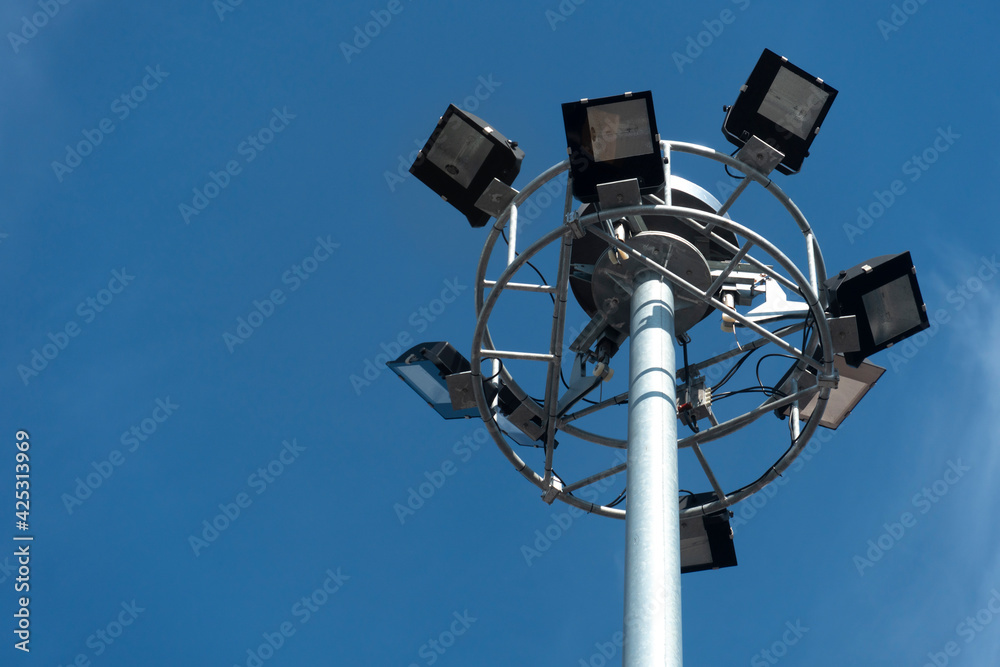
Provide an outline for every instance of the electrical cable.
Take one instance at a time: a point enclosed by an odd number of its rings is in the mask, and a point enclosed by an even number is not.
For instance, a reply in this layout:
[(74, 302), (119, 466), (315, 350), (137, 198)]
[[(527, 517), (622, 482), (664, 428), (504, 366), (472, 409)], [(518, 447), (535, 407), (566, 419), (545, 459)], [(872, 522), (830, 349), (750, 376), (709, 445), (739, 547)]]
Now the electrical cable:
[(484, 382), (491, 381), (500, 375), (500, 374), (504, 369), (504, 364), (502, 359), (496, 358), (499, 363), (499, 370), (493, 375), (484, 379)]
[(742, 365), (757, 349), (753, 349), (744, 354), (722, 379), (719, 383), (711, 387), (713, 394), (727, 382), (731, 379), (733, 375), (737, 372)]
[[(687, 345), (691, 342), (690, 337), (685, 333), (677, 337), (678, 342), (681, 344), (683, 352), (683, 371), (685, 383), (690, 383), (691, 379), (689, 370), (688, 353)], [(700, 431), (696, 420), (688, 420), (686, 423), (693, 433), (697, 433)]]
[(813, 325), (811, 321), (813, 319), (812, 309), (808, 310), (804, 321), (803, 328), (803, 340), (801, 348), (804, 352), (808, 341), (808, 336), (811, 332)]
[[(724, 163), (724, 168), (727, 174), (732, 178), (739, 180), (744, 180), (748, 177), (744, 176), (737, 176), (733, 174), (729, 171), (729, 165)], [(736, 156), (734, 155), (741, 149), (737, 148), (737, 149), (733, 151), (730, 155), (730, 157)]]
[(683, 351), (684, 377), (685, 382), (690, 382), (688, 355), (687, 345), (691, 342), (691, 337), (684, 333), (676, 337), (681, 346)]
[[(774, 470), (773, 464), (766, 472), (754, 481), (739, 488), (731, 492), (727, 497), (731, 497), (743, 492), (756, 484), (760, 483), (770, 472)], [(792, 438), (788, 448), (779, 459), (779, 462), (787, 456), (798, 444), (808, 429), (800, 431), (797, 437)], [(808, 332), (811, 331), (813, 324), (809, 322), (812, 314), (811, 309), (806, 318), (803, 333), (803, 351), (806, 347)]]
[[(570, 388), (565, 379), (562, 368), (560, 368), (560, 378), (564, 387), (568, 390)], [(598, 404), (598, 402), (586, 398), (586, 397), (582, 397), (579, 399), (592, 405)], [(603, 383), (602, 388), (603, 390)]]
[(759, 375), (759, 369), (762, 361), (768, 358), (773, 357), (778, 357), (790, 359), (797, 360), (797, 358), (791, 355), (776, 353), (771, 353), (763, 356), (759, 359), (756, 365), (755, 372), (756, 378), (759, 386), (762, 388), (764, 387)]
[[(532, 269), (537, 274), (543, 285), (548, 285), (548, 282), (543, 275), (540, 270), (529, 261), (525, 264)], [(505, 243), (509, 248), (509, 242), (506, 236), (505, 229), (501, 229), (501, 235)], [(551, 293), (547, 293), (554, 305), (556, 303), (555, 296)], [(515, 250), (515, 258), (521, 254)]]
[(713, 402), (721, 400), (735, 395), (749, 393), (762, 393), (770, 397), (776, 395), (783, 398), (786, 394), (774, 387), (753, 386), (738, 390), (735, 390), (718, 394), (713, 394)]

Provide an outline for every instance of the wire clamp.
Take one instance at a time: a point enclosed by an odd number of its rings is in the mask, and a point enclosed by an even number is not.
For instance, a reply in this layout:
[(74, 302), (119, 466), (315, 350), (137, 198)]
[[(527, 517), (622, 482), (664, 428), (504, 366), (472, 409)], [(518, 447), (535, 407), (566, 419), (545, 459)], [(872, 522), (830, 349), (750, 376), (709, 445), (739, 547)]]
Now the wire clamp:
[(574, 211), (567, 214), (565, 221), (566, 225), (570, 227), (573, 233), (576, 238), (583, 238), (586, 233), (580, 224), (580, 219), (581, 217), (579, 211)]
[(563, 483), (554, 474), (550, 478), (549, 486), (545, 491), (545, 493), (541, 496), (544, 502), (551, 505), (561, 492), (564, 487)]
[(824, 387), (828, 387), (835, 390), (839, 384), (839, 374), (835, 371), (828, 375), (821, 374), (817, 376), (817, 385), (822, 388)]

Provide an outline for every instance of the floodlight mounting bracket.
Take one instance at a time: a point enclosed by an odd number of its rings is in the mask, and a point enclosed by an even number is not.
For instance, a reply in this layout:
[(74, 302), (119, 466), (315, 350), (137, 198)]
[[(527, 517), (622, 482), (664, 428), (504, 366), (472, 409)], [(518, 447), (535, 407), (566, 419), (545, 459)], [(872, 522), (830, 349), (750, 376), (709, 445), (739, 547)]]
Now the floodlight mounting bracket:
[(736, 158), (742, 162), (752, 167), (762, 174), (768, 175), (785, 159), (785, 154), (765, 142), (754, 134), (737, 152)]
[(849, 315), (838, 317), (831, 317), (828, 319), (830, 326), (833, 339), (834, 351), (838, 353), (856, 352), (861, 350), (858, 328), (857, 319), (855, 315)]
[(626, 206), (633, 206), (641, 204), (642, 197), (640, 193), (639, 183), (636, 178), (597, 184), (598, 202), (603, 212), (607, 214), (612, 213), (614, 209)]
[(499, 217), (518, 193), (518, 191), (495, 177), (475, 203), (475, 207), (495, 218)]
[(575, 352), (583, 352), (589, 350), (592, 345), (597, 342), (608, 328), (607, 317), (603, 312), (597, 312), (572, 343), (570, 344), (569, 349)]

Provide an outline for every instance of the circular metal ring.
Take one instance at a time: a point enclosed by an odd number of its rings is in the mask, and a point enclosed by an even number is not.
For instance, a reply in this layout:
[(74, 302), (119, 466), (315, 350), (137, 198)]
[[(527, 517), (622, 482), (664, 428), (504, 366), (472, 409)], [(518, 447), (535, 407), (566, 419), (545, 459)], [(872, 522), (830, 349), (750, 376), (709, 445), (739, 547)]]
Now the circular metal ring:
[[(822, 360), (813, 363), (824, 376), (831, 376), (833, 372), (831, 337), (824, 310), (823, 296), (814, 289), (826, 276), (818, 244), (805, 218), (784, 192), (763, 175), (729, 156), (701, 146), (664, 142), (667, 148), (712, 159), (742, 170), (750, 179), (763, 185), (787, 210), (805, 237), (810, 263), (809, 281), (784, 254), (762, 236), (728, 218), (693, 209), (660, 205), (644, 205), (615, 209), (615, 216), (644, 215), (668, 215), (682, 218), (704, 234), (719, 227), (744, 238), (768, 254), (791, 278), (786, 278), (761, 266), (762, 272), (792, 286), (805, 298), (816, 328), (808, 347), (809, 354), (820, 345), (824, 351)], [(486, 352), (496, 351), (488, 326), (489, 317), (501, 293), (520, 268), (545, 247), (560, 239), (564, 245), (571, 243), (577, 230), (586, 231), (599, 221), (599, 214), (587, 215), (551, 230), (520, 253), (492, 285), (490, 294), (486, 296), (485, 271), (502, 229), (506, 226), (512, 207), (519, 207), (541, 188), (569, 168), (566, 160), (545, 171), (525, 187), (491, 229), (477, 268), (475, 297), (477, 314), (471, 357), (474, 376), (481, 378), (480, 368)], [(799, 434), (782, 456), (756, 481), (727, 494), (725, 498), (682, 510), (682, 517), (718, 511), (750, 496), (772, 481), (792, 463), (808, 442), (822, 416), (831, 388), (825, 383), (810, 390), (819, 394), (819, 401)], [(473, 384), (480, 415), (497, 445), (519, 472), (542, 490), (553, 492), (549, 476), (541, 477), (513, 451), (496, 424), (480, 380)], [(678, 441), (678, 447), (688, 447), (728, 435), (777, 407), (776, 403), (765, 400), (758, 409)], [(674, 284), (679, 296), (725, 311), (727, 307), (704, 289), (673, 273), (669, 264), (659, 271)], [(624, 518), (625, 510), (590, 503), (571, 494), (554, 489), (554, 497), (589, 512), (615, 518)], [(591, 433), (568, 423), (557, 426), (567, 434), (611, 447), (624, 448), (628, 444), (623, 440)], [(500, 367), (501, 382), (521, 391), (505, 366)], [(549, 349), (549, 364), (561, 364), (561, 341), (558, 349)], [(624, 245), (624, 252), (653, 261), (638, 247)], [(568, 285), (556, 285), (561, 299), (565, 300)], [(745, 325), (750, 322), (735, 310), (730, 315)], [(551, 471), (552, 452), (547, 448), (547, 469)], [(569, 212), (571, 199), (567, 191), (565, 213)]]

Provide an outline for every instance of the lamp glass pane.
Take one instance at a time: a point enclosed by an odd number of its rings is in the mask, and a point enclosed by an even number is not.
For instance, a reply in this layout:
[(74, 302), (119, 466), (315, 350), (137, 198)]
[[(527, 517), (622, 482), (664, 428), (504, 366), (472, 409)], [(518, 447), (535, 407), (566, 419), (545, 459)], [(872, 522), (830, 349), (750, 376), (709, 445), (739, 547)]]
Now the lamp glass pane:
[(713, 563), (713, 558), (707, 533), (702, 532), (701, 535), (680, 540), (680, 559), (683, 567), (691, 567)]
[(778, 72), (758, 110), (759, 114), (791, 132), (803, 140), (808, 139), (819, 115), (829, 97), (829, 93), (818, 87), (806, 79), (783, 67)]
[[(818, 393), (814, 393), (804, 405), (800, 405), (800, 409), (799, 414), (802, 419), (807, 419), (815, 409), (818, 403)], [(829, 406), (824, 412), (824, 420), (825, 422), (825, 417), (830, 411)], [(790, 410), (785, 413), (790, 413)]]
[(839, 424), (853, 408), (863, 394), (870, 388), (869, 384), (841, 375), (837, 389), (831, 392), (821, 423), (825, 425), (830, 424)]
[[(819, 424), (827, 428), (836, 429), (884, 373), (885, 369), (868, 362), (862, 362), (858, 368), (850, 367), (843, 356), (838, 354), (834, 358), (835, 368), (840, 376), (838, 386), (830, 392), (825, 410)], [(807, 420), (816, 409), (819, 395), (817, 391), (800, 408), (800, 417)], [(799, 389), (815, 386), (816, 381), (813, 375), (805, 374), (800, 377)], [(783, 414), (789, 415), (791, 411), (790, 405)]]
[[(859, 400), (862, 395), (870, 389), (871, 384), (841, 374), (837, 388), (831, 392), (820, 423), (831, 428), (840, 423)], [(800, 410), (800, 416), (804, 419), (808, 418), (815, 409), (818, 402), (818, 391)]]
[(522, 431), (502, 413), (496, 411), (495, 416), (499, 428), (518, 444), (524, 446), (536, 446), (536, 441)]
[(436, 372), (433, 376), (426, 368), (418, 364), (397, 366), (393, 369), (406, 377), (418, 391), (422, 393), (428, 401), (434, 404), (444, 404), (451, 405), (450, 395), (444, 382)]
[(897, 336), (920, 325), (921, 319), (919, 307), (915, 300), (908, 274), (897, 278), (882, 286), (863, 295), (862, 299), (875, 345), (879, 346)]
[(447, 173), (464, 188), (468, 188), (489, 154), (493, 145), (491, 141), (482, 135), (478, 129), (468, 124), (458, 115), (452, 115), (436, 138), (427, 155), (429, 161)]
[(634, 99), (587, 108), (587, 120), (589, 136), (594, 159), (599, 162), (603, 162), (652, 153), (653, 149), (646, 99)]

